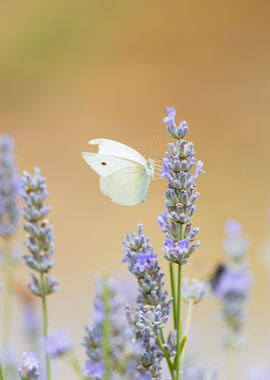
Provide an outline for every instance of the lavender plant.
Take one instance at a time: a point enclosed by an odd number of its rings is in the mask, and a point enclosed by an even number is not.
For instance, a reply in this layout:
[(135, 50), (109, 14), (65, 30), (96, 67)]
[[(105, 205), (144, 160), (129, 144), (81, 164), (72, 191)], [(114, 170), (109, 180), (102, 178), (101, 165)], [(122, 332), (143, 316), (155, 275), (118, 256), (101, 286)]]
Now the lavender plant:
[(252, 279), (246, 256), (249, 245), (249, 241), (243, 234), (241, 225), (236, 220), (231, 220), (226, 223), (225, 228), (228, 236), (224, 242), (224, 247), (229, 257), (229, 261), (222, 266), (219, 267), (211, 281), (213, 294), (222, 301), (222, 319), (226, 328), (226, 332), (223, 339), (223, 346), (227, 349), (237, 349), (243, 341), (243, 326), (245, 318), (245, 314), (246, 304), (249, 298)]
[[(198, 247), (200, 242), (195, 240), (200, 228), (192, 227), (191, 220), (195, 210), (195, 202), (200, 195), (196, 191), (196, 180), (200, 173), (204, 173), (202, 161), (198, 161), (193, 175), (192, 170), (196, 162), (193, 144), (184, 140), (188, 130), (187, 122), (181, 122), (178, 127), (175, 122), (176, 111), (173, 107), (167, 108), (168, 115), (163, 119), (168, 127), (169, 134), (176, 139), (175, 144), (169, 142), (169, 151), (165, 155), (161, 175), (169, 181), (165, 202), (167, 210), (163, 212), (158, 221), (165, 235), (164, 256), (169, 262), (172, 300), (164, 289), (164, 275), (160, 268), (157, 258), (148, 240), (144, 235), (142, 226), (138, 225), (138, 233), (130, 233), (124, 241), (125, 262), (129, 263), (129, 270), (137, 279), (139, 293), (136, 304), (135, 311), (130, 313), (130, 321), (133, 326), (136, 338), (141, 344), (143, 348), (140, 358), (140, 366), (150, 379), (161, 379), (161, 362), (165, 357), (170, 373), (171, 379), (181, 380), (183, 375), (183, 367), (184, 349), (187, 337), (182, 330), (181, 306), (182, 290), (182, 266), (187, 263), (190, 256)], [(167, 323), (171, 309), (172, 304), (174, 328), (166, 340), (163, 331)], [(202, 297), (202, 287), (194, 285), (190, 301), (192, 305)], [(178, 270), (177, 288), (175, 284), (175, 266)]]
[(164, 337), (163, 330), (166, 325), (171, 309), (171, 301), (168, 297), (167, 291), (164, 288), (164, 275), (161, 271), (157, 258), (149, 242), (149, 239), (144, 236), (142, 225), (138, 225), (138, 234), (134, 233), (128, 234), (123, 243), (125, 256), (123, 261), (129, 264), (129, 271), (137, 278), (138, 288), (138, 294), (135, 312), (129, 314), (129, 319), (132, 325), (136, 339), (142, 346), (142, 351), (140, 355), (139, 364), (142, 371), (145, 376), (150, 379), (161, 379), (161, 361), (165, 356), (171, 373), (173, 376), (173, 365), (172, 361), (175, 355), (175, 337), (172, 333), (166, 343)]
[[(167, 125), (168, 133), (175, 139), (175, 143), (168, 143), (169, 151), (167, 151), (163, 160), (162, 176), (168, 180), (168, 187), (165, 198), (165, 205), (167, 210), (162, 213), (158, 220), (165, 237), (164, 247), (165, 257), (169, 262), (170, 272), (171, 290), (173, 301), (173, 313), (174, 327), (177, 332), (175, 365), (174, 370), (176, 380), (182, 380), (182, 362), (181, 357), (186, 340), (182, 330), (181, 306), (182, 284), (182, 266), (188, 262), (189, 258), (195, 251), (199, 247), (200, 243), (196, 238), (199, 232), (199, 227), (192, 227), (192, 217), (196, 209), (195, 203), (200, 194), (196, 190), (196, 181), (200, 173), (204, 173), (202, 161), (196, 161), (193, 143), (188, 142), (184, 139), (188, 131), (188, 125), (184, 120), (177, 126), (175, 120), (176, 112), (173, 107), (168, 107), (167, 110), (168, 115), (163, 120)], [(175, 282), (175, 268), (177, 268), (177, 285)], [(194, 174), (192, 171), (196, 163), (196, 168)]]
[(8, 354), (11, 329), (12, 311), (12, 275), (14, 263), (13, 260), (12, 240), (18, 229), (19, 217), (19, 207), (17, 203), (17, 200), (19, 192), (19, 182), (16, 168), (14, 160), (14, 145), (11, 137), (3, 135), (5, 136), (0, 136), (0, 237), (2, 238), (3, 246), (3, 252), (1, 256), (2, 266), (5, 274), (4, 293), (3, 318), (3, 332), (2, 337), (3, 341), (4, 359), (6, 362)]
[(247, 259), (247, 252), (249, 245), (249, 241), (244, 235), (241, 225), (235, 220), (229, 220), (225, 225), (225, 230), (227, 234), (227, 238), (224, 242), (224, 248), (230, 259), (225, 264), (219, 265), (211, 279), (211, 285), (214, 296), (218, 298), (222, 303), (221, 317), (224, 324), (224, 332), (222, 340), (223, 347), (228, 353), (230, 360), (228, 367), (230, 371), (229, 377), (232, 379), (237, 378), (235, 358), (235, 352), (241, 348), (245, 340), (244, 338), (243, 329), (245, 319), (246, 305), (250, 295), (250, 291), (252, 282), (252, 278)]
[[(25, 171), (22, 180), (22, 184), (24, 192), (23, 197), (25, 204), (23, 211), (25, 222), (24, 228), (27, 234), (25, 244), (30, 254), (24, 256), (25, 264), (35, 273), (32, 273), (32, 280), (28, 286), (33, 295), (40, 297), (42, 302), (44, 347), (48, 336), (47, 296), (55, 292), (58, 288), (58, 280), (50, 275), (49, 272), (54, 265), (54, 239), (51, 225), (46, 218), (49, 212), (50, 207), (44, 204), (48, 195), (45, 178), (41, 176), (40, 169), (36, 168), (33, 177)], [(46, 368), (47, 380), (51, 379), (50, 361), (49, 356), (44, 348), (46, 363)]]
[(118, 380), (122, 379), (131, 380), (143, 380), (138, 369), (138, 347), (127, 319), (125, 311), (125, 302), (123, 298), (119, 293), (115, 281), (110, 278), (102, 277), (97, 280), (97, 292), (95, 300), (94, 323), (92, 327), (86, 327), (84, 341), (83, 343), (86, 350), (87, 359), (84, 368), (84, 376), (92, 380)]

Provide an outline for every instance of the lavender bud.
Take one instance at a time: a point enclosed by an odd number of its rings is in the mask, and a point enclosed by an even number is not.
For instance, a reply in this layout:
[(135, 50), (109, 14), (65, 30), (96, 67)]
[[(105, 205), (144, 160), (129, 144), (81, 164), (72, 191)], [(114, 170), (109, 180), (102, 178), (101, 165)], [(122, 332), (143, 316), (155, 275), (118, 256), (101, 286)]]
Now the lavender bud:
[(194, 279), (193, 278), (191, 282), (186, 278), (185, 277), (183, 283), (182, 294), (183, 300), (187, 303), (191, 302), (195, 304), (199, 303), (202, 299), (204, 296), (206, 292), (206, 287), (204, 282), (199, 282), (198, 280)]
[(39, 359), (37, 354), (32, 352), (24, 352), (22, 358), (22, 367), (18, 370), (21, 380), (36, 380), (39, 378), (40, 374), (40, 366)]
[(57, 358), (64, 355), (69, 352), (72, 348), (71, 344), (70, 339), (66, 332), (62, 331), (57, 331), (47, 337), (45, 343), (46, 351), (48, 355), (52, 358)]

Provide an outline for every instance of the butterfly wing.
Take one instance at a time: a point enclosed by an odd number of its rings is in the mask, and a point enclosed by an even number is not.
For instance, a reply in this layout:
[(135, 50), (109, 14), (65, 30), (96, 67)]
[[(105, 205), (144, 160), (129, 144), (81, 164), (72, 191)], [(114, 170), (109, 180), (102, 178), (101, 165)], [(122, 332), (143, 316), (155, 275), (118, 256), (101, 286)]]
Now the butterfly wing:
[(98, 152), (99, 154), (103, 154), (121, 158), (133, 161), (140, 164), (144, 166), (146, 162), (145, 158), (138, 152), (134, 149), (126, 145), (116, 141), (108, 139), (100, 138), (97, 139), (89, 140), (89, 144), (98, 146)]
[(135, 150), (124, 144), (112, 140), (99, 138), (99, 139), (89, 140), (89, 144), (98, 146), (98, 153), (91, 153), (83, 152), (82, 156), (89, 166), (100, 175), (100, 187), (102, 192), (109, 197), (110, 197), (113, 202), (121, 205), (130, 206), (141, 203), (145, 200), (152, 176), (152, 173), (146, 171), (147, 162), (143, 156)]
[(144, 167), (139, 164), (134, 167), (126, 167), (113, 172), (109, 175), (105, 177), (100, 177), (100, 185), (101, 191), (111, 199), (115, 203), (125, 206), (132, 206), (144, 202), (150, 185), (151, 180), (151, 176), (146, 174)]
[(118, 170), (122, 169), (126, 167), (137, 167), (138, 165), (136, 162), (128, 160), (123, 158), (105, 154), (95, 153), (82, 152), (82, 156), (88, 165), (98, 174), (102, 177), (105, 177), (109, 175)]

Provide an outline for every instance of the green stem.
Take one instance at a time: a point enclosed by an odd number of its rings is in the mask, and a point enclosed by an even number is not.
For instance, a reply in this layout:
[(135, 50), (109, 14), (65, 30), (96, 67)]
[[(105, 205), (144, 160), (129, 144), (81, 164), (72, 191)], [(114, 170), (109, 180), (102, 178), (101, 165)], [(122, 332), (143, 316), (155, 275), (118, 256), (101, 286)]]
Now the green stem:
[(178, 263), (178, 273), (177, 294), (177, 338), (176, 359), (176, 380), (182, 380), (182, 371), (180, 358), (181, 354), (181, 337), (182, 333), (181, 308), (181, 298), (182, 270), (182, 265)]
[(160, 330), (160, 337), (158, 333), (156, 334), (157, 340), (159, 347), (163, 353), (163, 354), (165, 358), (171, 375), (171, 380), (175, 380), (174, 373), (174, 366), (168, 354), (164, 348), (163, 346), (164, 342), (164, 338), (162, 330)]
[(110, 315), (109, 294), (107, 282), (106, 278), (104, 278), (103, 287), (103, 299), (104, 311), (103, 332), (103, 356), (105, 369), (104, 380), (108, 380), (110, 379), (111, 361), (111, 349), (110, 338), (111, 334)]
[(80, 379), (84, 380), (85, 378), (82, 373), (82, 370), (81, 365), (78, 359), (74, 353), (75, 352), (71, 352), (68, 356), (69, 362), (71, 366), (74, 370)]
[(4, 374), (2, 368), (1, 361), (0, 363), (0, 380), (5, 380)]
[(173, 300), (173, 317), (174, 327), (175, 331), (177, 327), (177, 322), (176, 307), (176, 303), (177, 301), (175, 295), (175, 285), (174, 272), (173, 263), (171, 263), (169, 264), (170, 274), (171, 292), (171, 293)]
[[(192, 316), (193, 310), (193, 306), (194, 304), (192, 300), (189, 300), (188, 305), (187, 316), (185, 330), (184, 336), (186, 337), (186, 341), (187, 340), (190, 330)], [(181, 356), (181, 367), (183, 367), (184, 360), (186, 348), (187, 344), (185, 344), (182, 351)]]
[[(43, 332), (44, 340), (45, 342), (48, 335), (48, 319), (47, 306), (47, 302), (45, 292), (45, 281), (44, 274), (42, 273), (40, 274), (41, 282), (42, 294), (43, 294), (41, 298), (42, 300), (42, 306), (43, 326)], [(46, 349), (44, 349), (45, 351), (45, 360), (46, 366), (47, 380), (51, 380), (51, 369), (49, 356), (47, 354)]]
[(236, 360), (235, 349), (229, 349), (228, 352), (228, 379), (232, 380), (236, 380), (237, 378), (237, 369)]
[(4, 303), (3, 310), (4, 308), (3, 321), (3, 342), (4, 356), (7, 357), (8, 353), (8, 348), (10, 343), (12, 312), (12, 253), (11, 242), (10, 238), (4, 238), (4, 269), (5, 273), (4, 294)]

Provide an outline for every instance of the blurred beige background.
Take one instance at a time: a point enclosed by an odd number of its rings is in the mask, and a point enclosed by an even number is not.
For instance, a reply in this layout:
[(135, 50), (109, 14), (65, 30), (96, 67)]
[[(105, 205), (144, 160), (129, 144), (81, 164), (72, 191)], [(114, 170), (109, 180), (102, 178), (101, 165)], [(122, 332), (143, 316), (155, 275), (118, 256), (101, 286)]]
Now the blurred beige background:
[[(90, 138), (101, 137), (116, 139), (133, 147), (148, 156), (154, 129), (158, 132), (151, 153), (152, 158), (162, 158), (168, 139), (162, 120), (167, 104), (177, 107), (177, 120), (186, 119), (190, 126), (189, 138), (195, 143), (198, 158), (204, 161), (207, 174), (198, 181), (201, 195), (195, 220), (201, 227), (201, 247), (185, 268), (186, 274), (204, 278), (222, 257), (223, 224), (227, 218), (235, 217), (241, 222), (252, 241), (250, 260), (256, 277), (247, 328), (250, 342), (247, 348), (240, 356), (243, 364), (266, 362), (270, 349), (269, 270), (263, 259), (262, 247), (269, 235), (270, 172), (269, 168), (270, 82), (270, 25), (269, 20), (270, 4), (267, 0), (249, 1), (197, 1), (193, 0), (173, 1), (106, 1), (100, 0), (52, 1), (15, 0), (0, 2), (0, 132), (12, 135), (16, 142), (18, 166), (31, 172), (37, 164), (48, 179), (52, 208), (51, 219), (55, 228), (57, 252), (57, 265), (54, 272), (61, 280), (61, 290), (50, 299), (50, 324), (53, 329), (62, 326), (69, 329), (79, 353), (84, 324), (89, 321), (96, 273), (110, 273), (121, 278), (128, 273), (122, 259), (121, 242), (127, 231), (133, 230), (138, 222), (144, 223), (146, 233), (152, 237), (154, 246), (159, 254), (165, 271), (167, 263), (162, 258), (162, 236), (156, 220), (163, 208), (165, 183), (159, 181), (152, 183), (147, 201), (144, 205), (128, 208), (113, 204), (99, 192), (98, 178), (81, 159), (80, 152), (89, 149), (87, 142)], [(217, 303), (207, 299), (197, 310), (194, 320), (196, 327), (194, 349), (200, 359), (210, 365), (222, 367), (225, 359), (218, 345)], [(62, 378), (73, 380), (75, 375), (62, 366)], [(28, 270), (21, 268), (18, 273), (24, 280), (28, 279)], [(23, 237), (22, 232), (18, 237), (19, 244)]]

